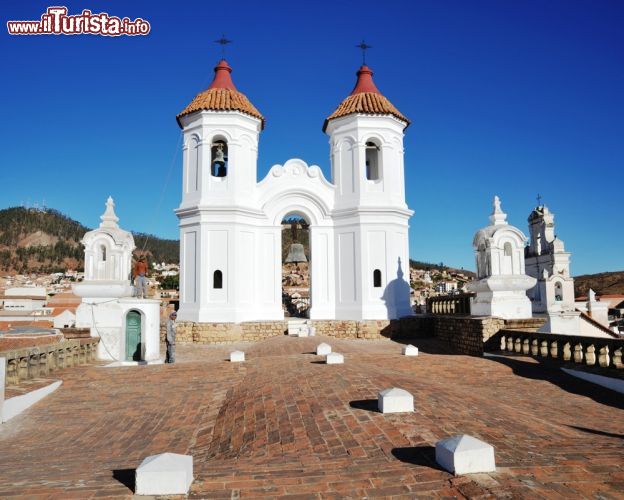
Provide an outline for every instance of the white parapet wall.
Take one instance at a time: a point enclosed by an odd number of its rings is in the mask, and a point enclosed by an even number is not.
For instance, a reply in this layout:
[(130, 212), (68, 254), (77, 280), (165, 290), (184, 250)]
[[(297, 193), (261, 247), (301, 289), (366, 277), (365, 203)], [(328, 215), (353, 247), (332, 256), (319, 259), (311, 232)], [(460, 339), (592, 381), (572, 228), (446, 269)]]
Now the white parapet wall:
[(60, 387), (63, 381), (57, 381), (42, 388), (5, 400), (2, 409), (2, 422), (5, 422), (18, 415)]

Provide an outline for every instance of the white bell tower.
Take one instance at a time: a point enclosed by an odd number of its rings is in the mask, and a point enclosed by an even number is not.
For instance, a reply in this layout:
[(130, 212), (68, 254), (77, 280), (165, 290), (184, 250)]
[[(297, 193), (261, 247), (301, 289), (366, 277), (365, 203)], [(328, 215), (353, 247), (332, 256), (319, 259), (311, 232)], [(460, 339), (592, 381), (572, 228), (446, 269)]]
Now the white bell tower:
[[(245, 290), (254, 288), (254, 276), (243, 276), (254, 255), (255, 230), (245, 231), (258, 216), (258, 210), (254, 207), (257, 170), (258, 137), (264, 125), (264, 118), (246, 97), (236, 89), (231, 78), (231, 67), (222, 59), (214, 69), (215, 75), (208, 89), (198, 94), (193, 100), (176, 118), (184, 134), (183, 157), (183, 184), (182, 201), (176, 213), (180, 221), (181, 268), (179, 320), (199, 322), (240, 322), (254, 315), (253, 306), (244, 302), (254, 296)], [(281, 312), (281, 302), (273, 306)]]
[(537, 285), (529, 290), (528, 294), (532, 302), (533, 311), (537, 313), (552, 312), (574, 311), (574, 281), (570, 274), (570, 253), (565, 251), (564, 242), (555, 235), (554, 214), (544, 205), (538, 205), (529, 216), (530, 244), (526, 249), (526, 264), (527, 274), (537, 279)]
[(325, 121), (324, 130), (330, 137), (330, 153), (332, 168), (332, 181), (336, 187), (334, 217), (337, 267), (336, 312), (337, 319), (391, 319), (411, 315), (409, 276), (408, 221), (412, 214), (405, 202), (403, 134), (410, 121), (382, 95), (373, 82), (371, 69), (363, 64), (357, 73), (357, 82), (352, 92)]

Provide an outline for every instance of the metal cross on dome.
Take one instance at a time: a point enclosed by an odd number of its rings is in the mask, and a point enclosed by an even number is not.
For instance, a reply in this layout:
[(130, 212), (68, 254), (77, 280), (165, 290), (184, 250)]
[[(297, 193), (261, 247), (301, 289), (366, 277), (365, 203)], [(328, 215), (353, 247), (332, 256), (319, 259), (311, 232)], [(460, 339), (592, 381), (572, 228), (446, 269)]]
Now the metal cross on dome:
[(361, 49), (362, 50), (363, 64), (364, 66), (366, 63), (365, 58), (366, 50), (367, 50), (373, 47), (367, 44), (366, 44), (364, 40), (362, 40), (360, 44), (356, 45), (356, 47)]
[(541, 206), (541, 203), (542, 197), (538, 192), (537, 198), (538, 206)]
[(225, 49), (226, 45), (232, 43), (232, 40), (227, 39), (223, 33), (220, 39), (214, 41), (214, 43), (217, 43), (221, 45), (222, 55), (223, 60), (225, 57)]

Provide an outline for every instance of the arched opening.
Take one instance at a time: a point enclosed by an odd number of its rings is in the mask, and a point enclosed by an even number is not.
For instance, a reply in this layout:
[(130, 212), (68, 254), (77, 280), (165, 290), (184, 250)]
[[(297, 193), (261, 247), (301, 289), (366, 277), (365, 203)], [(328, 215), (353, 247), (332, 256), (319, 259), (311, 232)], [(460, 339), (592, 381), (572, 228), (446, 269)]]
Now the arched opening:
[(228, 168), (228, 145), (226, 139), (218, 138), (213, 141), (211, 149), (211, 176), (222, 178), (227, 176)]
[(513, 274), (513, 253), (512, 246), (510, 242), (505, 242), (503, 249), (503, 259), (502, 274), (508, 275)]
[(376, 288), (380, 288), (382, 285), (382, 275), (380, 270), (379, 269), (375, 269), (373, 273), (373, 286)]
[(223, 287), (223, 274), (221, 270), (215, 270), (213, 274), (213, 288), (216, 289), (222, 289)]
[(562, 301), (563, 299), (563, 293), (562, 286), (561, 282), (556, 282), (554, 287), (555, 293), (555, 301)]
[(107, 271), (107, 252), (107, 246), (103, 243), (97, 246), (96, 256), (96, 279), (104, 280), (109, 278)]
[(307, 318), (311, 305), (310, 240), (309, 222), (301, 215), (289, 214), (282, 221), (282, 304), (285, 316)]
[(125, 333), (126, 346), (125, 347), (125, 359), (129, 361), (141, 361), (141, 351), (142, 347), (141, 342), (142, 322), (141, 313), (135, 310), (130, 310), (126, 316)]
[(488, 258), (485, 245), (483, 242), (479, 242), (478, 248), (476, 256), (477, 272), (477, 278), (480, 279), (489, 276), (488, 263)]
[(366, 142), (365, 156), (366, 174), (367, 180), (375, 181), (381, 178), (379, 157), (380, 149), (379, 145), (371, 140)]

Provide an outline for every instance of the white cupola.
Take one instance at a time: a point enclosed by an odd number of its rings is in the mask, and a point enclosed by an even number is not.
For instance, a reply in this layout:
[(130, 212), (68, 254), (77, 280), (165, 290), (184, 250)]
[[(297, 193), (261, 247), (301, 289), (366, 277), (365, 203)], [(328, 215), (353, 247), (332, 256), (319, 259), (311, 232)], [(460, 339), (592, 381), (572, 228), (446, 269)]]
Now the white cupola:
[(101, 222), (98, 228), (85, 234), (82, 241), (85, 249), (85, 280), (74, 287), (77, 294), (84, 297), (120, 297), (132, 295), (132, 289), (130, 285), (131, 261), (135, 243), (131, 233), (120, 228), (118, 224), (119, 218), (115, 215), (113, 198), (109, 196), (107, 200), (105, 212), (100, 216)]
[(509, 319), (531, 318), (531, 304), (526, 294), (527, 290), (535, 285), (536, 279), (525, 275), (524, 247), (527, 241), (526, 236), (517, 228), (508, 224), (507, 215), (502, 211), (499, 197), (495, 196), (493, 204), (493, 211), (490, 217), (490, 225), (478, 231), (472, 241), (476, 257), (477, 279), (468, 285), (469, 290), (477, 293), (471, 305), (471, 315), (476, 316), (494, 316)]

